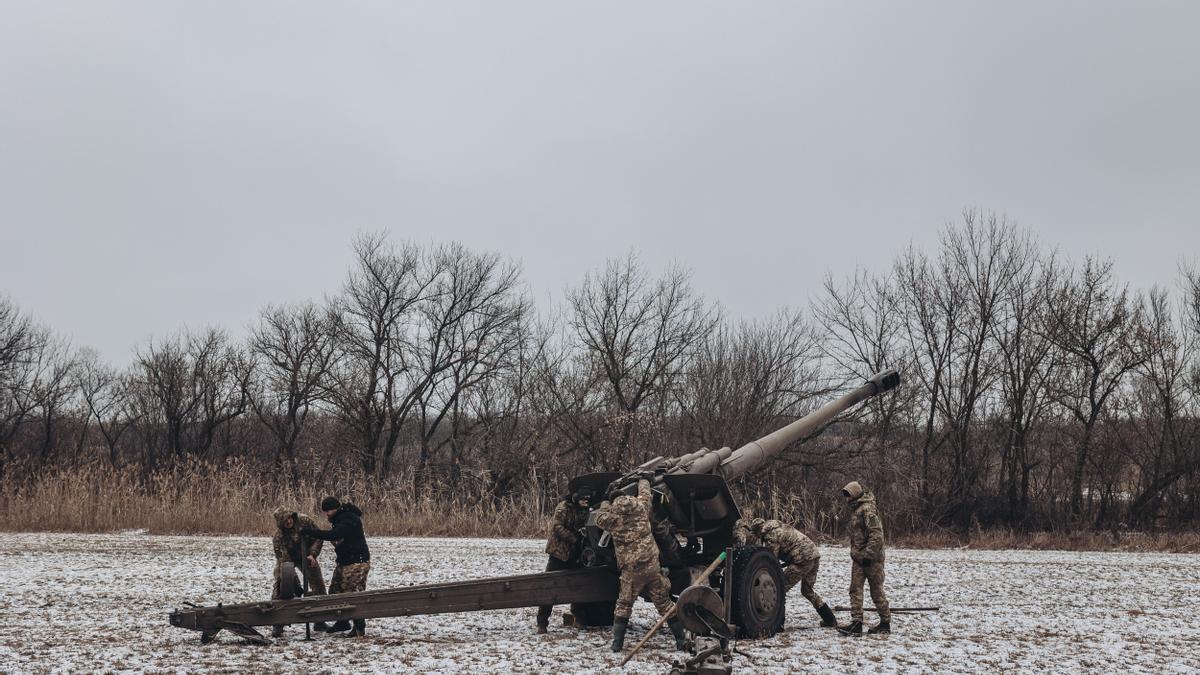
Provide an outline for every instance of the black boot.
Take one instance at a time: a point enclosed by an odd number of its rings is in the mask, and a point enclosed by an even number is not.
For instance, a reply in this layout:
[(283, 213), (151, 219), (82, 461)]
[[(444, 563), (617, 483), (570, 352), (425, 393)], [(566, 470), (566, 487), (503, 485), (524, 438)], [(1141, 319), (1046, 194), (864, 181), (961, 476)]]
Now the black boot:
[(675, 639), (676, 650), (685, 651), (686, 645), (684, 627), (681, 621), (677, 618), (673, 618), (668, 621), (668, 626)]
[(329, 626), (326, 632), (331, 633), (346, 631), (351, 629), (351, 622), (344, 620), (340, 620)]
[(858, 620), (854, 620), (849, 625), (838, 627), (838, 630), (845, 635), (858, 637), (862, 635), (863, 631), (863, 627), (862, 622)]
[(615, 619), (612, 628), (613, 639), (611, 647), (613, 652), (620, 652), (623, 648), (626, 630), (628, 625), (628, 619)]
[(355, 619), (353, 622), (353, 629), (345, 636), (350, 638), (359, 637), (365, 637), (365, 619)]
[(321, 621), (312, 624), (312, 630), (319, 632), (325, 632), (330, 629), (330, 625), (327, 622)]
[(820, 626), (828, 628), (837, 628), (837, 621), (833, 612), (829, 607), (827, 603), (824, 603), (816, 609), (821, 618)]
[(877, 625), (867, 630), (868, 634), (890, 634), (890, 620), (881, 620)]
[(273, 638), (281, 638), (284, 634), (284, 625), (273, 625), (271, 634)]

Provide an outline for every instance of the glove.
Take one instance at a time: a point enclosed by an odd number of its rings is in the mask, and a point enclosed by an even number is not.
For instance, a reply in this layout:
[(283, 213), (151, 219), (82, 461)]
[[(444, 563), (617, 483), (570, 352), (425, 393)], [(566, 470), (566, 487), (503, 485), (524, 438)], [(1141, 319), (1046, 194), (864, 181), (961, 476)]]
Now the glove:
[(864, 558), (859, 561), (859, 565), (864, 568), (869, 568), (873, 561), (869, 558)]

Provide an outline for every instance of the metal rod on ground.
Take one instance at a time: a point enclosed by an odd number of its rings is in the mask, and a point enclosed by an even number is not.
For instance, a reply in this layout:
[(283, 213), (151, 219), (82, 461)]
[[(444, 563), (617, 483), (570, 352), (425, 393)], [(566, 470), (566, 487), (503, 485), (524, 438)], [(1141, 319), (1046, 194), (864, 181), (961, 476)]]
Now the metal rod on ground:
[[(677, 610), (677, 603), (666, 614), (661, 617), (627, 656), (621, 661), (620, 666), (624, 666), (644, 645), (658, 630), (661, 626), (674, 616)], [(726, 553), (723, 551), (699, 576), (698, 581), (705, 581), (726, 558)]]
[[(308, 552), (307, 537), (302, 535), (300, 539), (302, 559), (301, 567), (303, 579), (303, 583), (304, 597), (308, 597), (310, 589), (308, 570)], [(311, 622), (305, 622), (305, 641), (311, 641)], [(298, 527), (299, 522), (295, 523)]]
[[(895, 613), (916, 612), (929, 612), (940, 611), (940, 607), (892, 607), (889, 612)], [(834, 611), (852, 611), (849, 606), (838, 606), (834, 607)], [(863, 608), (863, 611), (870, 612), (878, 612), (879, 610), (873, 607)]]

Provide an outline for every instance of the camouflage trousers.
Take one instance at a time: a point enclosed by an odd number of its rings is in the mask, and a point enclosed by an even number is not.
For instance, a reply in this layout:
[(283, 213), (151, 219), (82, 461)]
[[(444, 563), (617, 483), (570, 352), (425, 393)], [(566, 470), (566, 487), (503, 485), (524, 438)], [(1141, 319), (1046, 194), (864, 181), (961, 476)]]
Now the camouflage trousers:
[(890, 621), (890, 606), (883, 589), (885, 573), (883, 560), (876, 560), (868, 567), (864, 568), (856, 562), (852, 561), (852, 571), (849, 591), (852, 620), (861, 622), (863, 618), (863, 591), (864, 581), (870, 584), (870, 595), (879, 615), (880, 621)]
[(370, 567), (370, 562), (338, 565), (335, 569), (330, 582), (329, 590), (330, 594), (358, 592), (366, 590), (366, 582)]
[(629, 619), (633, 605), (639, 594), (645, 593), (661, 615), (665, 615), (674, 607), (670, 595), (670, 584), (659, 568), (656, 566), (645, 570), (639, 569), (622, 570), (619, 582), (619, 593), (613, 616), (619, 619)]
[[(319, 563), (314, 565), (310, 563), (307, 569), (307, 579), (309, 590), (309, 595), (322, 595), (326, 594), (326, 589), (321, 569)], [(282, 573), (282, 562), (277, 562), (274, 568), (273, 575), (273, 580), (272, 599), (280, 599), (280, 584)], [(294, 562), (297, 573), (301, 570), (301, 565)]]
[(819, 569), (820, 557), (818, 556), (809, 560), (804, 560), (797, 564), (788, 563), (783, 569), (785, 588), (785, 593), (790, 590), (799, 583), (801, 588), (801, 593), (816, 609), (824, 605), (824, 600), (816, 593), (814, 588)]

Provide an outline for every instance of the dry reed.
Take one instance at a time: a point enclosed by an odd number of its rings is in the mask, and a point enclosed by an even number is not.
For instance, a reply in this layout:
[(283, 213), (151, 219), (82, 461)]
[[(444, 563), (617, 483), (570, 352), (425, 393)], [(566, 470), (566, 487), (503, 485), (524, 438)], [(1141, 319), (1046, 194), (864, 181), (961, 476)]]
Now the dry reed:
[[(208, 534), (265, 535), (273, 528), (269, 513), (281, 504), (314, 514), (317, 501), (326, 494), (335, 494), (363, 509), (370, 535), (508, 538), (544, 536), (550, 504), (538, 496), (543, 490), (530, 490), (525, 496), (500, 499), (428, 489), (414, 491), (411, 479), (378, 480), (350, 472), (315, 484), (280, 482), (269, 474), (256, 472), (234, 460), (223, 466), (191, 461), (146, 477), (133, 467), (119, 470), (98, 466), (51, 471), (23, 480), (0, 483), (0, 531), (48, 531), (113, 532), (135, 529), (161, 534)], [(913, 531), (892, 532), (888, 545), (918, 548), (943, 548), (1200, 552), (1200, 532), (1073, 531), (1061, 532), (1023, 532), (1005, 528), (978, 529), (962, 534), (928, 525)], [(840, 509), (796, 495), (778, 492), (746, 506), (748, 512), (768, 515), (794, 524), (820, 542), (841, 544)]]

